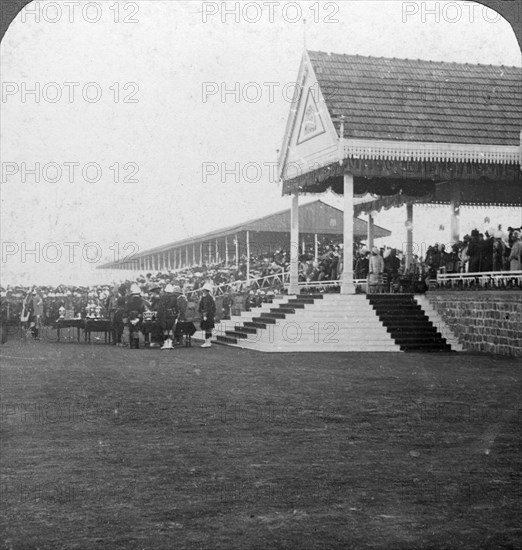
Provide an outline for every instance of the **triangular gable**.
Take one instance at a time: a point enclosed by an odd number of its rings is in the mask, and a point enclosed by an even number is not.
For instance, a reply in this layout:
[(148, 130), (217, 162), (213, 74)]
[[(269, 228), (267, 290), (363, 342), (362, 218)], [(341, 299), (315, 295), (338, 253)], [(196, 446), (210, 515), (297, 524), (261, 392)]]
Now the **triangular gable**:
[(304, 174), (331, 163), (333, 159), (338, 158), (339, 146), (338, 134), (332, 121), (322, 92), (307, 52), (304, 52), (297, 80), (295, 97), (291, 107), (279, 160), (279, 175), (282, 180), (292, 179), (299, 175)]
[(314, 97), (314, 91), (309, 88), (299, 130), (297, 141), (297, 145), (299, 145), (310, 139), (312, 139), (326, 132), (321, 116), (321, 115)]

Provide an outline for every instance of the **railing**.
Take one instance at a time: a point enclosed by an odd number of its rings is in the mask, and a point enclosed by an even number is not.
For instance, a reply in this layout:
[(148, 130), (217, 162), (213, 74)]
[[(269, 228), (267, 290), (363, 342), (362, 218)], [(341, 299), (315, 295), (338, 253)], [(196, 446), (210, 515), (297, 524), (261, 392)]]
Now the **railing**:
[(515, 271), (476, 272), (470, 273), (448, 273), (438, 274), (436, 282), (438, 287), (444, 287), (451, 286), (452, 289), (456, 286), (463, 287), (478, 286), (482, 287), (507, 288), (513, 287), (513, 283), (522, 288), (522, 269)]
[[(324, 292), (332, 291), (334, 289), (339, 288), (342, 284), (342, 280), (327, 280), (323, 281), (303, 281), (298, 283), (298, 288), (304, 290), (313, 289), (318, 291), (319, 293)], [(354, 279), (353, 282), (355, 286), (360, 288), (362, 292), (367, 292), (367, 279)], [(285, 283), (284, 288), (288, 289), (290, 283)]]
[[(258, 289), (271, 288), (276, 284), (283, 285), (289, 278), (289, 271), (262, 277), (252, 278), (249, 280), (240, 280), (222, 284), (213, 287), (213, 295), (216, 297), (224, 295), (227, 291), (232, 290), (237, 293), (245, 290), (249, 290), (257, 287)], [(198, 289), (187, 292), (187, 297), (197, 296), (203, 292), (202, 289)]]

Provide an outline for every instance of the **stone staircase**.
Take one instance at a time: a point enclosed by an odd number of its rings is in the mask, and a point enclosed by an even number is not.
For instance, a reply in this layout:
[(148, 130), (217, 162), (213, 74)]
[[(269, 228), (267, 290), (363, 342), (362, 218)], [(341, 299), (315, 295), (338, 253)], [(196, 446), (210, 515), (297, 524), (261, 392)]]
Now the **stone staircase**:
[(440, 326), (436, 326), (417, 301), (414, 295), (404, 294), (371, 294), (366, 297), (391, 336), (403, 352), (453, 352), (452, 347), (439, 331)]
[(364, 295), (317, 294), (309, 295), (287, 296), (276, 300), (272, 303), (231, 318), (216, 325), (216, 343), (268, 352), (305, 352), (376, 351), (399, 352), (401, 348), (395, 342)]

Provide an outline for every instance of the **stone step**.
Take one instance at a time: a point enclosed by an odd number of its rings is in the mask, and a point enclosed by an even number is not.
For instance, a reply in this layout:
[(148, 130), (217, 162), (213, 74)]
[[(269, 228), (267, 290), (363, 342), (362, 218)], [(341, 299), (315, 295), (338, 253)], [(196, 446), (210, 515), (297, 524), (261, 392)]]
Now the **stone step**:
[(247, 339), (249, 336), (249, 334), (245, 332), (241, 332), (240, 330), (228, 330), (226, 331), (225, 332), (225, 336), (238, 339), (239, 338)]
[(399, 329), (387, 327), (387, 332), (389, 332), (393, 338), (412, 335), (425, 336), (429, 335), (440, 334), (434, 327), (428, 328), (424, 327), (418, 328), (410, 328), (406, 330)]
[(444, 339), (441, 336), (433, 335), (432, 336), (426, 335), (421, 336), (417, 335), (401, 335), (401, 336), (394, 338), (396, 343), (400, 345), (405, 344), (411, 343), (416, 344), (416, 343), (421, 344), (433, 343), (445, 345), (446, 343)]
[(375, 343), (370, 344), (366, 341), (361, 341), (357, 343), (350, 343), (336, 344), (300, 343), (292, 345), (288, 344), (283, 345), (274, 343), (270, 344), (264, 344), (258, 343), (254, 346), (241, 345), (235, 346), (244, 349), (250, 349), (263, 352), (287, 352), (291, 353), (308, 352), (334, 353), (347, 352), (391, 352), (395, 353), (401, 351), (400, 346)]
[(442, 353), (447, 352), (453, 352), (450, 345), (440, 346), (435, 346), (427, 344), (428, 345), (419, 345), (405, 346), (401, 346), (401, 350), (405, 352), (438, 352)]
[(280, 312), (268, 312), (266, 313), (262, 313), (259, 317), (263, 318), (272, 319), (284, 319), (286, 318), (288, 314)]
[(244, 323), (244, 326), (249, 328), (258, 329), (265, 329), (267, 328), (267, 324), (265, 323), (257, 322), (251, 321), (253, 322), (248, 322)]
[[(238, 325), (238, 326), (231, 330), (238, 330), (244, 333), (249, 334), (256, 334), (258, 329), (256, 328), (258, 327), (254, 327), (242, 325)], [(265, 328), (267, 327), (262, 327)]]
[(270, 309), (270, 313), (277, 313), (294, 314), (296, 311), (295, 307), (283, 306), (285, 307), (277, 308), (272, 308)]
[(382, 320), (386, 319), (391, 321), (389, 322), (397, 321), (401, 321), (405, 320), (410, 321), (414, 323), (423, 323), (429, 321), (429, 317), (424, 314), (419, 313), (418, 315), (411, 315), (396, 313), (378, 313), (379, 318)]
[(252, 320), (252, 321), (262, 323), (271, 324), (275, 324), (277, 320), (274, 318), (258, 317), (254, 317)]
[(235, 338), (226, 336), (218, 335), (217, 335), (216, 339), (216, 343), (233, 344), (237, 344), (238, 342), (239, 341)]

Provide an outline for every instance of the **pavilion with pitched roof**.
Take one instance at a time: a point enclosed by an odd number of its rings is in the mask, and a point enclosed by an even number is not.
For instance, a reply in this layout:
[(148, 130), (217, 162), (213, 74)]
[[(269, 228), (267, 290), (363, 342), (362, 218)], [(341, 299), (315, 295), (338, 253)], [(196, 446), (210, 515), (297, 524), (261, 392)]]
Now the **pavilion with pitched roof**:
[[(304, 51), (297, 80), (297, 89), (288, 120), (279, 159), (279, 171), (283, 194), (292, 195), (291, 248), (294, 252), (292, 256), (289, 293), (298, 294), (299, 195), (331, 191), (344, 195), (344, 268), (341, 284), (342, 294), (353, 294), (353, 217), (363, 212), (368, 214), (392, 206), (407, 205), (407, 264), (411, 263), (413, 241), (412, 222), (414, 204), (450, 204), (452, 240), (459, 239), (459, 207), (465, 205), (522, 206), (521, 166), (522, 94), (521, 80), (522, 70), (517, 67), (475, 65), (417, 60), (378, 58)], [(369, 231), (371, 240), (372, 215), (369, 215)]]

